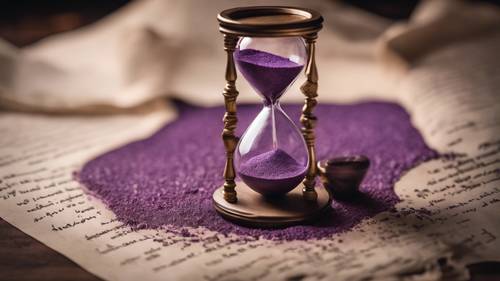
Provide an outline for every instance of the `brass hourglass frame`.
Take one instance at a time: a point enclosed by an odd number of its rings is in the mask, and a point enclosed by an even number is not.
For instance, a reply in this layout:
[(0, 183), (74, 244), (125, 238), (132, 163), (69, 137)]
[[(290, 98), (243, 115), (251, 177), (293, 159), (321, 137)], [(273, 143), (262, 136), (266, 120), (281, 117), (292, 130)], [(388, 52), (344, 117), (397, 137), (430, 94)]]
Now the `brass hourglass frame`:
[[(318, 12), (308, 9), (291, 7), (271, 6), (258, 6), (254, 7), (242, 7), (225, 10), (218, 15), (219, 29), (224, 37), (224, 49), (227, 55), (227, 62), (225, 75), (226, 83), (223, 92), (226, 112), (223, 119), (224, 125), (222, 137), (226, 151), (226, 162), (224, 172), (224, 185), (215, 191), (213, 198), (216, 210), (226, 218), (242, 223), (255, 226), (279, 226), (309, 220), (329, 207), (331, 200), (330, 195), (323, 189), (318, 199), (318, 193), (315, 188), (316, 164), (314, 128), (317, 120), (313, 110), (317, 103), (318, 74), (315, 61), (315, 44), (318, 32), (321, 31), (323, 19)], [(239, 139), (235, 134), (237, 122), (237, 109), (236, 102), (238, 94), (236, 87), (237, 75), (233, 55), (240, 37), (298, 37), (302, 37), (306, 44), (308, 56), (305, 72), (307, 80), (300, 88), (305, 97), (305, 101), (300, 119), (302, 125), (301, 132), (307, 145), (309, 161), (306, 176), (302, 183), (302, 202), (296, 202), (298, 196), (290, 196), (275, 203), (260, 199), (260, 195), (245, 193), (243, 195), (250, 198), (245, 202), (246, 208), (238, 209), (238, 198), (235, 179), (234, 154)], [(267, 207), (258, 206), (253, 209), (249, 204), (266, 205)], [(293, 211), (288, 205), (294, 205)]]

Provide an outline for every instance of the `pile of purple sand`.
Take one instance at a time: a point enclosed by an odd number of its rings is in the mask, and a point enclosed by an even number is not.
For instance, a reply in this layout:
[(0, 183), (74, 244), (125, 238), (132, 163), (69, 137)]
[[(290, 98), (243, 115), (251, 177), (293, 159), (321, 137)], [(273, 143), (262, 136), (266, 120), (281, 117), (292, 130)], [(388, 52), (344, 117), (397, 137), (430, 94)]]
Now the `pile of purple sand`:
[(245, 78), (267, 101), (272, 102), (280, 98), (284, 91), (295, 79), (302, 69), (304, 65), (298, 64), (286, 58), (269, 53), (252, 49), (245, 49), (234, 53), (235, 60), (239, 70)]
[(280, 149), (275, 149), (255, 156), (242, 163), (237, 171), (239, 176), (249, 187), (262, 194), (282, 194), (292, 190), (295, 187), (302, 181), (305, 175), (307, 167), (302, 165), (286, 152)]
[[(157, 228), (167, 226), (179, 228), (201, 226), (223, 234), (232, 233), (270, 239), (293, 240), (328, 237), (336, 233), (348, 230), (365, 218), (371, 217), (382, 211), (391, 209), (399, 200), (393, 189), (394, 183), (409, 169), (424, 161), (437, 157), (436, 153), (427, 146), (419, 133), (410, 123), (409, 115), (397, 103), (367, 102), (353, 105), (319, 105), (315, 111), (318, 118), (316, 141), (318, 159), (344, 155), (363, 154), (369, 156), (372, 165), (361, 187), (362, 195), (355, 200), (346, 202), (334, 201), (332, 211), (313, 224), (297, 226), (276, 230), (250, 229), (227, 222), (218, 215), (212, 206), (212, 192), (223, 184), (222, 173), (225, 161), (224, 147), (220, 137), (222, 126), (220, 119), (224, 112), (224, 107), (201, 108), (178, 104), (179, 116), (177, 120), (166, 125), (149, 138), (131, 143), (102, 155), (87, 163), (79, 173), (79, 180), (94, 194), (103, 200), (120, 220), (133, 227)], [(262, 105), (241, 105), (238, 109), (238, 134), (240, 135), (260, 109)], [(293, 120), (299, 120), (301, 105), (284, 106)]]

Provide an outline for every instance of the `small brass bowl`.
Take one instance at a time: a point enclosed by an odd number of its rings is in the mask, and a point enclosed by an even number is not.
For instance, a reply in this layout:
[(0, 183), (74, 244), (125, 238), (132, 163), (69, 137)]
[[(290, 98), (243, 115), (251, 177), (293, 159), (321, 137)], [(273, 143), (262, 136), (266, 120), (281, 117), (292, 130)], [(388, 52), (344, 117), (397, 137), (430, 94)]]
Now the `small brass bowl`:
[(370, 166), (370, 160), (366, 156), (360, 155), (355, 156), (341, 157), (318, 161), (317, 166), (321, 180), (326, 189), (332, 194), (332, 196), (338, 199), (349, 199), (358, 194), (360, 185), (364, 178)]

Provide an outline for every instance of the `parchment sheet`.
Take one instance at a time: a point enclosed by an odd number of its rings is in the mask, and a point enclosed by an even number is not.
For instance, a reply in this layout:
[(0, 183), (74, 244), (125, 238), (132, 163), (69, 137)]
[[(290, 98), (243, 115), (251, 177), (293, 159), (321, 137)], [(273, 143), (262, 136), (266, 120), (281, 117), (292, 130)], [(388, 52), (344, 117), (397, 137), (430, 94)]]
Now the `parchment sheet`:
[[(421, 131), (429, 145), (443, 153), (456, 153), (454, 157), (427, 162), (409, 171), (394, 187), (402, 200), (393, 210), (364, 221), (350, 231), (324, 240), (285, 242), (262, 240), (242, 242), (216, 233), (207, 234), (198, 241), (180, 234), (161, 230), (131, 230), (115, 219), (114, 215), (98, 200), (85, 194), (83, 189), (73, 178), (73, 173), (86, 161), (103, 152), (136, 139), (148, 136), (163, 124), (175, 118), (175, 111), (164, 101), (153, 102), (149, 111), (114, 115), (45, 115), (37, 113), (0, 112), (0, 216), (8, 222), (73, 260), (87, 270), (107, 280), (285, 280), (289, 279), (318, 280), (467, 280), (466, 263), (500, 259), (499, 235), (500, 177), (499, 100), (497, 90), (500, 85), (500, 66), (496, 53), (500, 46), (500, 33), (491, 32), (477, 38), (434, 49), (432, 53), (420, 56), (419, 61), (413, 61), (396, 82), (389, 79), (392, 99), (400, 101), (412, 115), (413, 122)], [(372, 98), (374, 94), (361, 87), (354, 91), (325, 94), (325, 100), (346, 100)], [(379, 81), (373, 73), (356, 70), (355, 74)], [(213, 102), (221, 97), (213, 92)]]

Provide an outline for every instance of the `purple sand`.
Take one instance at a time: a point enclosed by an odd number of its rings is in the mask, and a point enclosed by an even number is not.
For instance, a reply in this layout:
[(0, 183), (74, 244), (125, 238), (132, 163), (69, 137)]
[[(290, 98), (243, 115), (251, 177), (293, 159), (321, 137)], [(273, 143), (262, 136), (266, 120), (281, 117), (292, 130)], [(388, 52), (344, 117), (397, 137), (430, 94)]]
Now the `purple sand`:
[(287, 153), (280, 149), (275, 149), (255, 156), (242, 163), (238, 172), (239, 177), (252, 189), (262, 194), (271, 195), (283, 194), (290, 191), (300, 183), (304, 178), (307, 166), (305, 167), (299, 163)]
[(282, 95), (284, 90), (291, 84), (303, 68), (303, 65), (295, 63), (287, 58), (279, 56), (273, 54), (252, 49), (246, 49), (234, 52), (234, 57), (239, 70), (245, 78), (264, 98), (270, 102), (276, 101)]
[[(201, 226), (223, 234), (229, 233), (280, 240), (301, 240), (327, 237), (351, 228), (365, 218), (371, 217), (380, 212), (391, 209), (399, 200), (393, 189), (394, 183), (409, 169), (438, 155), (425, 144), (419, 132), (411, 125), (409, 116), (403, 108), (394, 103), (368, 102), (352, 105), (319, 105), (315, 110), (318, 120), (316, 132), (317, 155), (319, 160), (336, 156), (363, 154), (370, 158), (371, 166), (360, 189), (362, 193), (357, 199), (349, 202), (333, 201), (333, 210), (311, 225), (301, 225), (278, 230), (250, 229), (227, 222), (218, 215), (212, 206), (212, 192), (223, 184), (222, 173), (225, 161), (224, 147), (220, 137), (222, 126), (220, 119), (224, 112), (224, 107), (199, 108), (183, 104), (178, 105), (179, 117), (176, 121), (169, 123), (147, 139), (131, 143), (102, 155), (87, 163), (78, 174), (79, 179), (92, 193), (101, 198), (120, 220), (133, 227), (142, 228), (164, 228), (168, 226), (173, 229)], [(239, 119), (237, 133), (241, 134), (261, 108), (261, 105), (240, 105), (238, 109)], [(292, 119), (299, 121), (301, 105), (284, 106)]]

